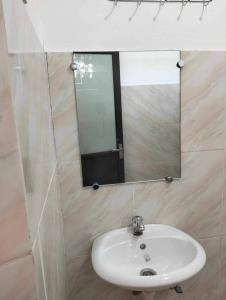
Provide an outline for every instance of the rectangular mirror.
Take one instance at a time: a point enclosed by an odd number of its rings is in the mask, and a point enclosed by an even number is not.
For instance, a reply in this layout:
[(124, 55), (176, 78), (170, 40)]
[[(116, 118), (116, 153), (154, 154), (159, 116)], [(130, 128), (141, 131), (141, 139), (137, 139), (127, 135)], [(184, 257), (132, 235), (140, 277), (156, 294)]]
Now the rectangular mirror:
[(75, 80), (75, 87), (82, 171), (83, 185), (87, 186), (143, 181), (162, 179), (166, 177), (181, 178), (180, 127), (180, 69), (176, 66), (180, 59), (180, 51), (148, 51), (146, 52), (129, 52), (73, 53), (73, 65)]

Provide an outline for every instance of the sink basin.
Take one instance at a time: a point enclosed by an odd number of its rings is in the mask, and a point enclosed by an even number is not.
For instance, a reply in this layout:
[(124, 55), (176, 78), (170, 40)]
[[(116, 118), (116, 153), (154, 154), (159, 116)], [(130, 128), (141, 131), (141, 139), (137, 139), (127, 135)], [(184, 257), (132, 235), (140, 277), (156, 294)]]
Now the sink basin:
[(101, 278), (110, 283), (124, 288), (139, 291), (157, 291), (172, 287), (190, 278), (199, 272), (205, 264), (206, 260), (206, 255), (202, 246), (194, 239), (182, 231), (170, 226), (158, 224), (145, 225), (145, 230), (142, 236), (135, 236), (130, 232), (129, 228), (124, 228), (111, 231), (104, 234), (95, 239), (92, 249), (92, 262), (94, 270)]

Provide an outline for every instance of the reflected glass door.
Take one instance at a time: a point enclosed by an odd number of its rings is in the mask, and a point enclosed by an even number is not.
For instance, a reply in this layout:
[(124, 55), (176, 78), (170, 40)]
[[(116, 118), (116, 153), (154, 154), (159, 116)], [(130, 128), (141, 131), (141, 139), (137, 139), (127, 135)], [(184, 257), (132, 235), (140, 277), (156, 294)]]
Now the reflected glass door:
[(124, 159), (123, 144), (120, 85), (119, 58), (118, 53), (74, 53), (74, 61), (76, 65), (75, 78), (75, 84), (77, 105), (80, 147), (83, 177), (83, 186), (89, 186), (95, 183), (102, 184), (107, 184), (120, 182), (124, 182)]

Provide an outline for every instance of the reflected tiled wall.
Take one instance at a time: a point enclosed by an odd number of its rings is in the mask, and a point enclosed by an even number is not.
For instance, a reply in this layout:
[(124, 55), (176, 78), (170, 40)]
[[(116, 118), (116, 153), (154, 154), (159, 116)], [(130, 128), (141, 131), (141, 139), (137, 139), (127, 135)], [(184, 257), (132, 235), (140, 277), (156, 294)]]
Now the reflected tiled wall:
[(172, 84), (162, 84), (160, 85), (146, 85), (122, 86), (121, 90), (122, 100), (123, 137), (124, 145), (125, 181), (129, 182), (142, 181), (162, 178), (169, 176), (176, 178), (180, 177), (180, 96), (180, 85)]
[[(169, 185), (164, 182), (155, 182), (101, 187), (97, 192), (89, 188), (82, 188), (79, 155), (73, 79), (73, 75), (69, 67), (72, 55), (68, 53), (48, 53), (48, 59), (52, 107), (53, 111), (54, 131), (57, 149), (57, 159), (59, 167), (59, 178), (61, 185), (61, 199), (63, 208), (64, 230), (66, 250), (68, 285), (68, 300), (88, 300), (92, 299), (101, 300), (125, 300), (134, 299), (130, 292), (107, 284), (95, 275), (90, 262), (90, 254), (92, 241), (98, 235), (110, 229), (122, 226), (127, 226), (132, 215), (139, 214), (144, 216), (146, 223), (154, 223), (158, 222), (175, 226), (187, 232), (200, 241), (207, 253), (207, 263), (204, 269), (196, 276), (183, 284), (185, 294), (178, 295), (173, 291), (165, 291), (157, 294), (154, 300), (226, 300), (225, 246), (226, 242), (226, 191), (224, 187), (226, 182), (226, 165), (225, 130), (226, 126), (225, 113), (226, 89), (226, 52), (183, 52), (182, 57), (186, 64), (182, 72), (182, 179)], [(141, 300), (143, 295), (135, 298)]]
[[(30, 234), (29, 252), (32, 252), (34, 257), (34, 267), (36, 279), (37, 293), (34, 299), (42, 300), (65, 300), (65, 270), (64, 247), (62, 214), (59, 201), (60, 195), (59, 186), (56, 168), (56, 161), (54, 140), (52, 126), (52, 119), (50, 105), (46, 55), (28, 16), (23, 1), (3, 0), (4, 10), (4, 14), (7, 32), (7, 39), (9, 51), (11, 84), (13, 104), (15, 115), (24, 180), (24, 189), (26, 201), (27, 216)], [(25, 295), (19, 300), (32, 300), (32, 298)], [(6, 300), (20, 299), (15, 297), (8, 298), (4, 298), (1, 300)], [(23, 290), (23, 285), (19, 287)], [(35, 293), (35, 287), (33, 289)]]

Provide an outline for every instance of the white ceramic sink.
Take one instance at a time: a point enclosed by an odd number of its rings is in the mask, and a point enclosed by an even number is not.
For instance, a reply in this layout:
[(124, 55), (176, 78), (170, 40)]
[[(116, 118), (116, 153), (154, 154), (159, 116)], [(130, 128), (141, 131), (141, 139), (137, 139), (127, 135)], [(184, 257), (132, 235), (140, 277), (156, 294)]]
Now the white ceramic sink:
[[(206, 255), (202, 246), (194, 239), (185, 233), (173, 227), (159, 224), (146, 225), (143, 235), (139, 236), (134, 236), (128, 228), (117, 229), (106, 233), (96, 239), (93, 244), (92, 253), (92, 262), (95, 272), (104, 280), (113, 284), (129, 289), (139, 291), (155, 291), (173, 287), (182, 282), (192, 277), (202, 269), (206, 261)], [(141, 270), (149, 268), (153, 270), (157, 274), (152, 276), (140, 276)], [(145, 244), (146, 248), (141, 250), (141, 245)]]

